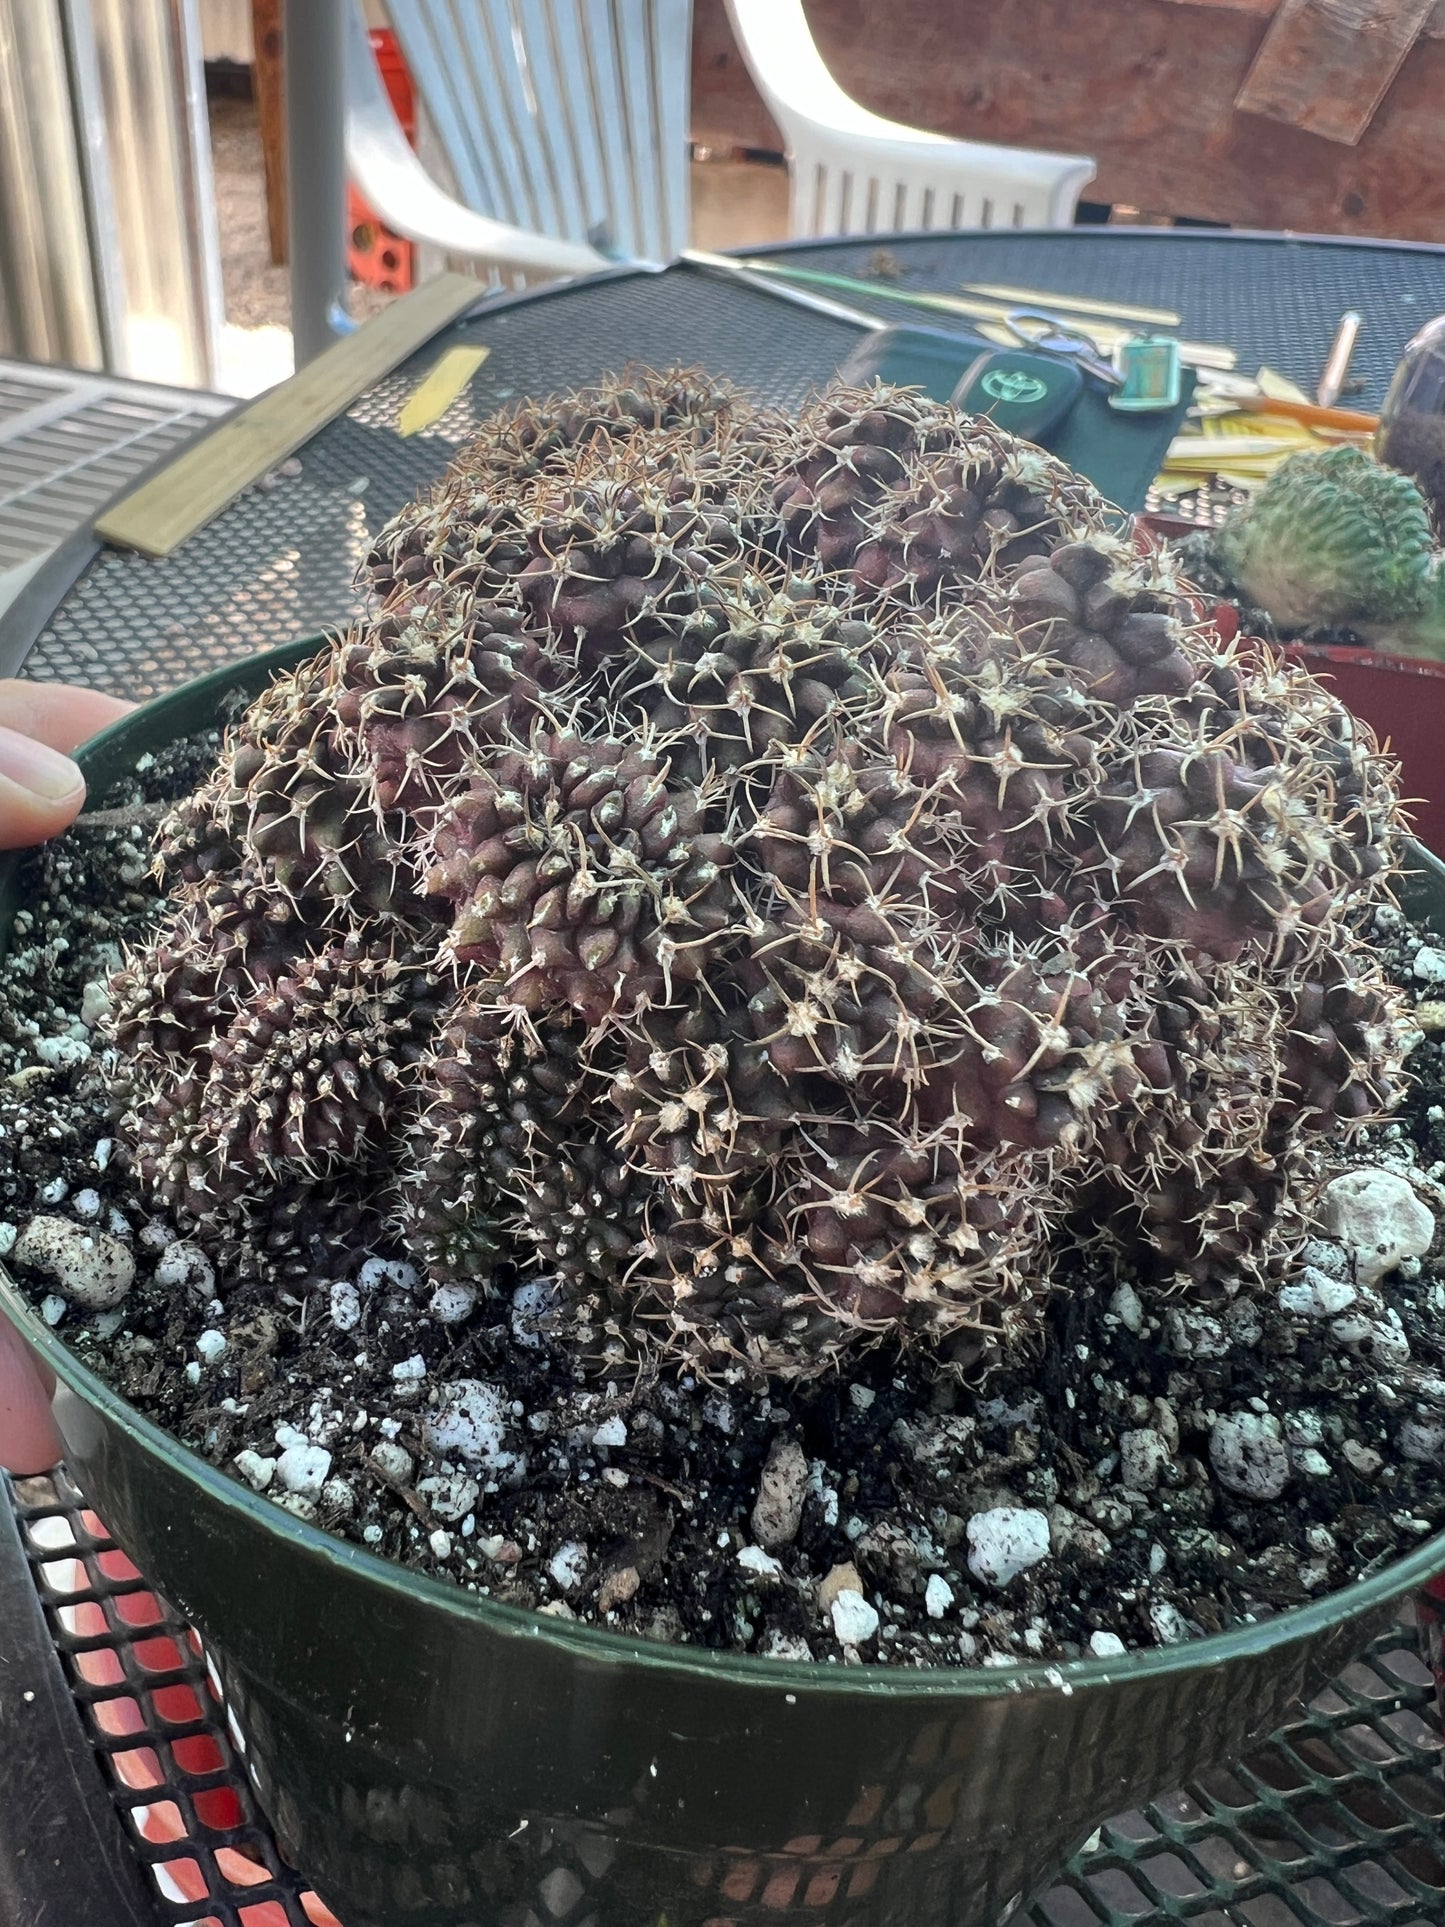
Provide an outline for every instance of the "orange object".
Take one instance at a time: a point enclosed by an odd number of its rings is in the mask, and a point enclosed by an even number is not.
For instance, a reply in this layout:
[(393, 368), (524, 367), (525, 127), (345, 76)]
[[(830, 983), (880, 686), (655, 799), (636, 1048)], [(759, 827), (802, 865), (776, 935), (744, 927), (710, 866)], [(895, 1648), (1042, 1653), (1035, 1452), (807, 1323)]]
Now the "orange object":
[(1235, 398), (1235, 406), (1244, 411), (1284, 417), (1313, 427), (1330, 428), (1364, 434), (1373, 434), (1378, 426), (1378, 416), (1359, 411), (1317, 405), (1261, 395)]
[[(415, 284), (415, 244), (386, 228), (354, 187), (348, 184), (348, 268), (354, 280), (394, 293), (409, 291)], [(409, 140), (415, 141), (415, 104), (411, 78), (391, 30), (375, 28), (368, 33), (373, 54), (397, 118)]]

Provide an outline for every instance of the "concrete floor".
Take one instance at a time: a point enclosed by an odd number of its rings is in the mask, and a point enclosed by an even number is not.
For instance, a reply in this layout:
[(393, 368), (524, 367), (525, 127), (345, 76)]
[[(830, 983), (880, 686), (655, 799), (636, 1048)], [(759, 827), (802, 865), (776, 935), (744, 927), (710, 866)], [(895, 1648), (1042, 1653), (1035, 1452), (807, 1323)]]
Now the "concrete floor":
[[(248, 396), (285, 378), (292, 370), (287, 269), (271, 264), (267, 228), (262, 151), (254, 102), (221, 93), (209, 101), (213, 166), (218, 209), (225, 311), (220, 385), (225, 392)], [(691, 163), (692, 239), (696, 246), (716, 250), (786, 239), (788, 185), (784, 166), (722, 159)], [(350, 306), (357, 319), (366, 319), (392, 298), (377, 290), (352, 284)]]

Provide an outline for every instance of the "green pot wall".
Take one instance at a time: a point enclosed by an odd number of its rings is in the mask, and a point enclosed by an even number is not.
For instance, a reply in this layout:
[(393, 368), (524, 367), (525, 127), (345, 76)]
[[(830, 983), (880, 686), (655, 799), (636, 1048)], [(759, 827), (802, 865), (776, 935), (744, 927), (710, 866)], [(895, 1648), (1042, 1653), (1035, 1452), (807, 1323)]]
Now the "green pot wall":
[[(1100, 1821), (1211, 1766), (1237, 1758), (1384, 1627), (1395, 1601), (1445, 1565), (1445, 1534), (1379, 1573), (1299, 1609), (1202, 1641), (1113, 1660), (959, 1672), (790, 1664), (638, 1642), (499, 1605), (400, 1569), (293, 1518), (178, 1445), (79, 1365), (0, 1278), (0, 1304), (59, 1377), (58, 1413), (76, 1475), (118, 1539), (211, 1643), (237, 1708), (258, 1793), (286, 1848), (350, 1927), (788, 1927), (995, 1927), (1016, 1899), (1039, 1890)], [(213, 718), (228, 688), (257, 689), (305, 647), (256, 659), (160, 699), (96, 739), (80, 756), (96, 792), (140, 755)], [(1427, 905), (1445, 914), (1445, 871), (1422, 854)], [(0, 874), (0, 939), (13, 913), (13, 870)]]

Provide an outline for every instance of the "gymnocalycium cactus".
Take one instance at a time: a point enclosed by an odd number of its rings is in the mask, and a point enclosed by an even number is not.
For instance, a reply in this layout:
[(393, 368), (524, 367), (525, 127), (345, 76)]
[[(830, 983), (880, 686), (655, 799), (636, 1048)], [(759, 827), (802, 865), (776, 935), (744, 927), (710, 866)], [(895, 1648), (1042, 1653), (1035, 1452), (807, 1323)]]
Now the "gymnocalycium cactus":
[(1311, 677), (1197, 627), (1165, 558), (1136, 559), (1087, 482), (1041, 451), (910, 391), (834, 388), (786, 419), (699, 375), (635, 375), (493, 418), (436, 491), (383, 530), (369, 560), (379, 611), (266, 692), (232, 733), (215, 774), (162, 828), (166, 921), (115, 984), (114, 1042), (131, 1159), (153, 1202), (236, 1256), (303, 1238), (374, 1239), (377, 1208), (464, 1313), (503, 1262), (557, 1280), (582, 1345), (809, 1375), (861, 1343), (926, 1342), (954, 1370), (985, 1364), (1038, 1327), (1054, 1252), (1084, 1237), (1156, 1266), (1197, 1296), (1236, 1290), (1294, 1206), (1322, 1135), (1380, 1113), (1399, 1062), (1393, 995), (1355, 929), (1359, 908), (1384, 889), (1400, 824), (1391, 771), (1361, 727)]

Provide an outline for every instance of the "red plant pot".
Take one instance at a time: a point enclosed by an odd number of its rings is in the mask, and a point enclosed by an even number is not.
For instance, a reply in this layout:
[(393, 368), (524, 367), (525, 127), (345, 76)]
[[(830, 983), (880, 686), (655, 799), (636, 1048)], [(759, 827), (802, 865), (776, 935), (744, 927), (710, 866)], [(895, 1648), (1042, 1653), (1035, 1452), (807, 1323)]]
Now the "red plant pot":
[[(1283, 653), (1325, 681), (1354, 714), (1370, 725), (1379, 741), (1401, 762), (1402, 786), (1416, 837), (1436, 854), (1445, 855), (1445, 663), (1396, 654), (1385, 650), (1297, 642), (1284, 645)], [(1197, 525), (1165, 514), (1136, 517), (1136, 539), (1145, 550), (1176, 536), (1197, 531)], [(1239, 634), (1238, 610), (1226, 602), (1201, 609), (1214, 619), (1226, 641)]]

